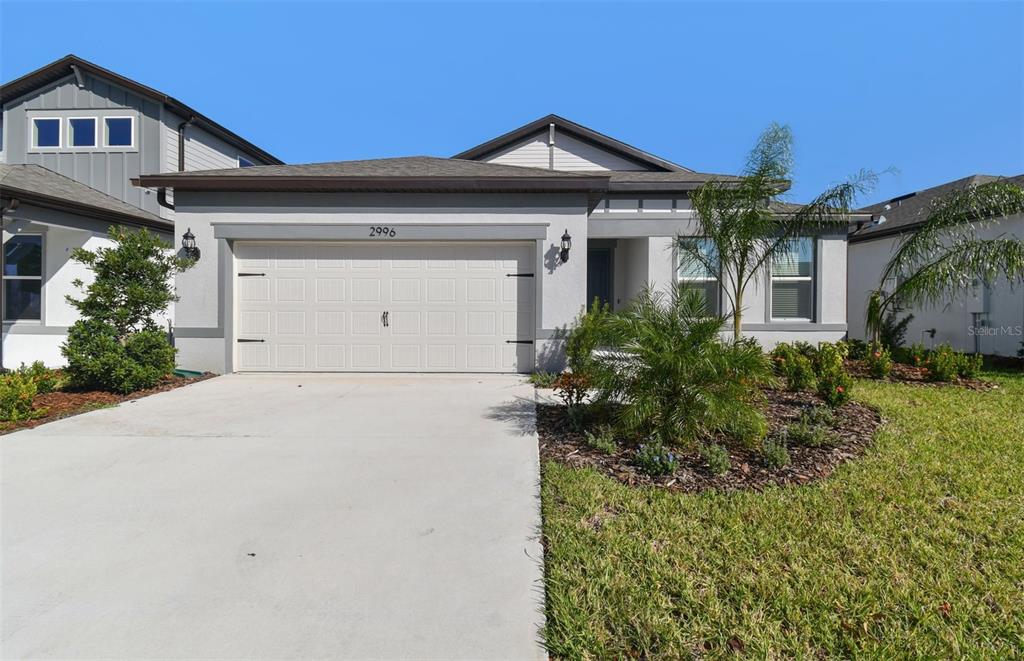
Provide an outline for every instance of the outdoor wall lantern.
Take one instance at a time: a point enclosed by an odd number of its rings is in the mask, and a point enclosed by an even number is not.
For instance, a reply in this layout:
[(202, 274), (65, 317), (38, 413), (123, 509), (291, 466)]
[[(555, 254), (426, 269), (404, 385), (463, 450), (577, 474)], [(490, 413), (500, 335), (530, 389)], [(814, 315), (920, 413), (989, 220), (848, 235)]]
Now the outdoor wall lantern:
[(569, 258), (569, 254), (571, 247), (572, 240), (567, 230), (566, 229), (561, 238), (561, 243), (560, 258), (563, 263), (567, 262)]
[(190, 228), (184, 233), (182, 240), (182, 246), (184, 255), (186, 258), (198, 261), (202, 252), (200, 250), (196, 245), (195, 237)]

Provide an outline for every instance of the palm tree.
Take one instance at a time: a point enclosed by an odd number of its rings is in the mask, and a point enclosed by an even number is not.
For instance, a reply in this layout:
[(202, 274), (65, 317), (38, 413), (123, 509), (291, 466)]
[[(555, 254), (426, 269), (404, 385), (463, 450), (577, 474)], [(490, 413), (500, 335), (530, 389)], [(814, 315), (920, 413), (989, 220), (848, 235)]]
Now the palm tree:
[[(1000, 235), (993, 238), (981, 238), (978, 231), (991, 226), (1008, 216), (1024, 213), (1024, 188), (1005, 181), (997, 181), (955, 191), (935, 201), (925, 221), (912, 233), (904, 235), (881, 275), (879, 288), (870, 294), (865, 330), (877, 341), (885, 317), (894, 310), (940, 303), (974, 287), (978, 281), (990, 287), (1002, 276), (1012, 283), (1024, 282), (1024, 240), (1009, 235)], [(889, 294), (882, 289), (884, 283), (893, 280), (898, 283)]]
[(852, 205), (857, 196), (873, 187), (878, 177), (865, 169), (845, 182), (833, 185), (806, 205), (785, 204), (779, 198), (787, 190), (792, 174), (792, 134), (789, 127), (772, 123), (762, 134), (748, 157), (741, 177), (709, 181), (694, 192), (691, 199), (698, 221), (699, 237), (679, 237), (678, 246), (681, 253), (690, 257), (718, 282), (731, 306), (734, 339), (739, 339), (742, 324), (744, 293), (770, 259), (783, 254), (790, 241), (800, 236), (816, 233), (825, 227), (838, 226), (845, 230)]

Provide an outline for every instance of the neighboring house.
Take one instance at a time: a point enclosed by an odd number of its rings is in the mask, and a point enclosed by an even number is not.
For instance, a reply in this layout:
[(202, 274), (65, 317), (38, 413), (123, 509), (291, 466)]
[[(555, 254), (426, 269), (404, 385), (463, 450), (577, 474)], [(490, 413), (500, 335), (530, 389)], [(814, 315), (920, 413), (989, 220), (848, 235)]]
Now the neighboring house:
[[(675, 238), (697, 231), (689, 194), (710, 179), (735, 178), (696, 172), (551, 114), (451, 158), (418, 157), (142, 175), (137, 183), (152, 191), (174, 190), (176, 237), (191, 229), (203, 254), (197, 266), (178, 277), (175, 336), (181, 366), (218, 372), (271, 370), (520, 372), (561, 367), (564, 332), (595, 296), (621, 309), (648, 283), (660, 288), (687, 281), (720, 306), (719, 286), (691, 264), (679, 264)], [(792, 259), (766, 272), (748, 293), (743, 331), (769, 347), (779, 340), (835, 340), (846, 336), (846, 229), (827, 229), (793, 243)], [(780, 215), (793, 209), (781, 204)]]
[(95, 248), (109, 243), (106, 229), (115, 224), (149, 229), (174, 242), (172, 200), (161, 199), (155, 192), (134, 187), (129, 181), (143, 173), (274, 164), (281, 161), (182, 103), (162, 93), (71, 55), (0, 87), (0, 102), (3, 106), (0, 145), (0, 199), (3, 228), (2, 302), (3, 322), (3, 366), (9, 368), (39, 359), (52, 366), (64, 363), (59, 348), (77, 314), (64, 297), (76, 291), (71, 283), (77, 276), (87, 280), (90, 274), (69, 260), (73, 247)]
[[(906, 336), (906, 343), (921, 342), (930, 347), (944, 342), (961, 351), (1014, 356), (1024, 345), (1024, 286), (1012, 287), (1004, 280), (990, 287), (977, 283), (972, 291), (940, 305), (903, 310), (898, 316), (914, 315)], [(861, 210), (872, 214), (877, 219), (854, 230), (849, 239), (849, 277), (848, 288), (850, 337), (868, 340), (865, 328), (867, 304), (871, 292), (882, 286), (883, 291), (892, 291), (896, 282), (879, 283), (880, 275), (902, 239), (926, 220), (934, 202), (950, 192), (1003, 179), (1024, 186), (1024, 175), (1009, 178), (987, 175), (973, 175), (968, 177), (882, 202)], [(1024, 214), (1006, 218), (978, 233), (983, 237), (1012, 236), (1024, 239)]]

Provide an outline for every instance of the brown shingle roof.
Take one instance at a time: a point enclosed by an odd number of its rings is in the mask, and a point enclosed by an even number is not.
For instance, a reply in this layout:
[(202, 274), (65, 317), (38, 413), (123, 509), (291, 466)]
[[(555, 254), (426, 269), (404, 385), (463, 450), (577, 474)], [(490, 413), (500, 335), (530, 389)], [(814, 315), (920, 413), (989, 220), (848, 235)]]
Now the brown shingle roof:
[(33, 164), (0, 164), (0, 194), (5, 198), (13, 198), (44, 207), (53, 208), (113, 222), (133, 224), (165, 230), (173, 230), (173, 223), (42, 166)]

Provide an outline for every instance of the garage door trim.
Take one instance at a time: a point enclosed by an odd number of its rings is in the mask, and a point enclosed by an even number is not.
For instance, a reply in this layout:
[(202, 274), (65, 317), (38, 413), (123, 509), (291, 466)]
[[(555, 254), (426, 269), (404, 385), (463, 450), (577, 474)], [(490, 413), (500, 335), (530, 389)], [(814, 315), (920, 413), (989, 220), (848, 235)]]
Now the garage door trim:
[(254, 241), (367, 241), (370, 227), (385, 226), (396, 230), (396, 236), (390, 239), (375, 239), (367, 243), (414, 241), (457, 241), (464, 240), (487, 241), (518, 241), (546, 239), (549, 223), (481, 224), (413, 224), (361, 223), (332, 224), (314, 223), (300, 224), (288, 223), (213, 222), (214, 237), (218, 239)]

